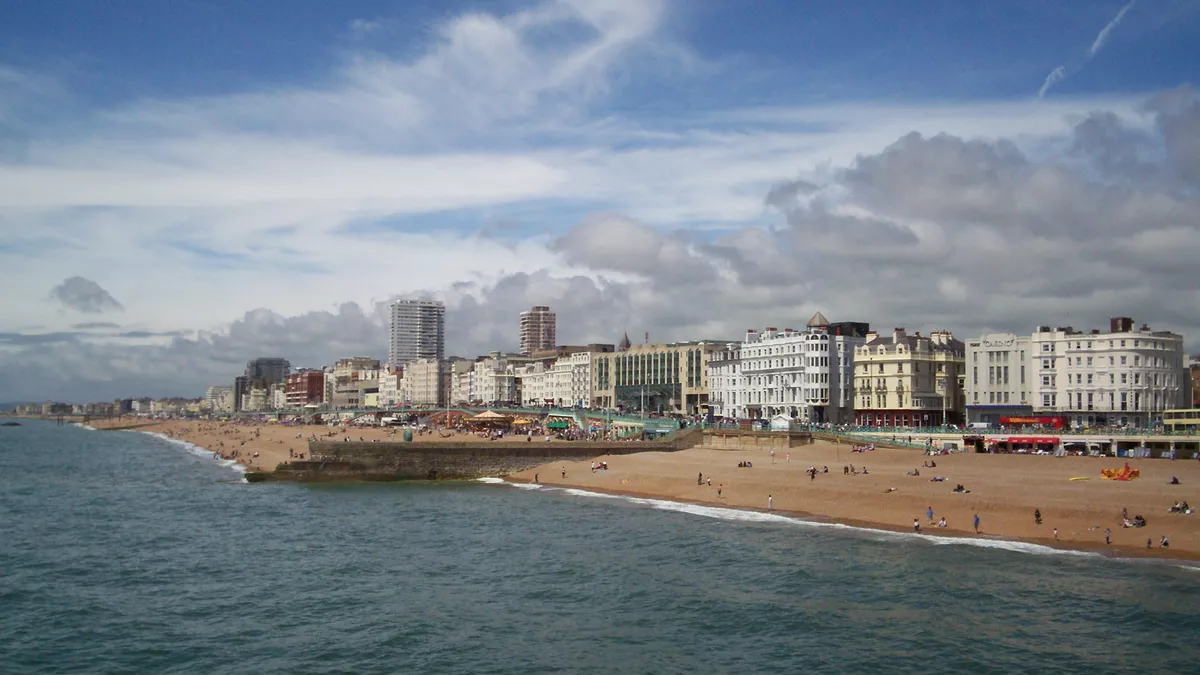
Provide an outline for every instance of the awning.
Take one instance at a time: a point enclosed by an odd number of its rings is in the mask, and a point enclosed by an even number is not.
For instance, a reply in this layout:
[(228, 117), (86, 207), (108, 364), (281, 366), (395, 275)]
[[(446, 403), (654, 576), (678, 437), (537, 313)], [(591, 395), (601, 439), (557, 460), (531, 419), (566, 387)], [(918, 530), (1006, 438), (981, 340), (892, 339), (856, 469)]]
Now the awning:
[(547, 428), (554, 429), (564, 429), (569, 427), (569, 422), (565, 421), (550, 421), (546, 426)]
[(1011, 444), (1032, 444), (1037, 445), (1048, 444), (1055, 445), (1059, 443), (1060, 439), (1057, 437), (1009, 437), (1007, 441)]

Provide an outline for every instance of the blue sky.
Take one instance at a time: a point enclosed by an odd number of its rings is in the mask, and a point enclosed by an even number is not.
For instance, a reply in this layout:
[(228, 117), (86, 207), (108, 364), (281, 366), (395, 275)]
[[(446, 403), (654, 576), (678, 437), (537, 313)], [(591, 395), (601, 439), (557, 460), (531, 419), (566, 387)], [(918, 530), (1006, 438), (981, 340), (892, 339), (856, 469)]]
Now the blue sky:
[[(29, 395), (63, 395), (83, 353), (96, 363), (87, 392), (144, 380), (148, 391), (176, 393), (223, 374), (228, 360), (290, 350), (307, 363), (384, 350), (379, 303), (403, 294), (441, 297), (451, 305), (450, 351), (467, 354), (514, 346), (513, 313), (530, 304), (552, 304), (576, 324), (559, 331), (570, 341), (611, 340), (614, 324), (669, 339), (742, 333), (746, 327), (796, 323), (819, 308), (832, 318), (980, 331), (1025, 329), (1043, 323), (1099, 324), (1113, 312), (1186, 332), (1200, 323), (1173, 308), (1196, 304), (1190, 290), (1158, 287), (1151, 278), (1197, 237), (1192, 149), (1200, 2), (885, 2), (554, 0), (451, 2), (64, 2), (8, 2), (0, 11), (0, 261), (23, 292), (4, 297), (0, 333), (29, 336), (0, 345), (0, 362), (64, 370), (59, 382)], [(1111, 272), (1101, 279), (1090, 266), (1041, 268), (983, 274), (963, 251), (987, 251), (986, 260), (1024, 259), (1022, 244), (1035, 241), (1052, 262), (1085, 248)], [(77, 276), (115, 298), (114, 329), (72, 329), (97, 317), (49, 295)], [(176, 358), (193, 365), (195, 379), (180, 384), (154, 374)], [(780, 184), (799, 186), (787, 203), (767, 198)], [(1126, 200), (1098, 212), (1098, 197)]]
[[(1047, 71), (1076, 57), (1126, 3), (1113, 1), (966, 3), (951, 0), (899, 3), (882, 0), (841, 3), (776, 0), (698, 0), (670, 7), (672, 23), (663, 34), (686, 45), (702, 58), (723, 64), (713, 75), (712, 88), (636, 86), (620, 92), (609, 105), (616, 110), (670, 111), (739, 98), (742, 105), (793, 104), (800, 100), (1009, 98), (1032, 95)], [(67, 0), (53, 3), (8, 2), (0, 29), (0, 62), (60, 73), (88, 92), (94, 101), (111, 103), (127, 98), (226, 93), (309, 82), (328, 75), (331, 60), (364, 46), (400, 58), (421, 53), (438, 23), (470, 11), (502, 14), (524, 6), (519, 2), (330, 2), (319, 0), (244, 3), (235, 0), (131, 1), (119, 3)], [(1200, 22), (1194, 2), (1143, 0), (1127, 15), (1098, 60), (1058, 88), (1062, 95), (1149, 91), (1175, 85), (1195, 75), (1194, 41)]]

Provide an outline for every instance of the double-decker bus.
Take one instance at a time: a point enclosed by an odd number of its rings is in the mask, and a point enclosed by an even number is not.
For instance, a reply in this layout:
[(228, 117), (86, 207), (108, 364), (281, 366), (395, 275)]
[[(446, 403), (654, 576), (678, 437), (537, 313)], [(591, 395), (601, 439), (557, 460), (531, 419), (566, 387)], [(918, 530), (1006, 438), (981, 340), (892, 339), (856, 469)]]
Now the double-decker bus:
[(1163, 412), (1162, 419), (1164, 430), (1169, 433), (1195, 433), (1200, 432), (1200, 407), (1190, 409), (1168, 409)]

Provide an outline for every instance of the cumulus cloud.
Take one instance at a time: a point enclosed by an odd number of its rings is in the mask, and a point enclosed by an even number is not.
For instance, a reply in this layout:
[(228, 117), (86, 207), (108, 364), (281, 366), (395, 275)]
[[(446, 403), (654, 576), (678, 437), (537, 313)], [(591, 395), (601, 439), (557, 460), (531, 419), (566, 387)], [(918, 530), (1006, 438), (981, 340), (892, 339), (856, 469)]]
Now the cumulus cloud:
[(84, 313), (102, 313), (112, 311), (123, 311), (124, 307), (107, 291), (95, 282), (80, 276), (74, 276), (66, 279), (51, 290), (50, 297), (66, 308)]

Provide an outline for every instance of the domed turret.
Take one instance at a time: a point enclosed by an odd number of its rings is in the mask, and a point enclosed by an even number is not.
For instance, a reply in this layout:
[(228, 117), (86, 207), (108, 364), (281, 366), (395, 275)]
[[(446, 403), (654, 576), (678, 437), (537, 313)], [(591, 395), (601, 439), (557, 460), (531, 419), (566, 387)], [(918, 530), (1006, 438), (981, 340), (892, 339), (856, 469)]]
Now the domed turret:
[(825, 316), (818, 310), (807, 323), (808, 328), (821, 328), (829, 326), (829, 322)]

